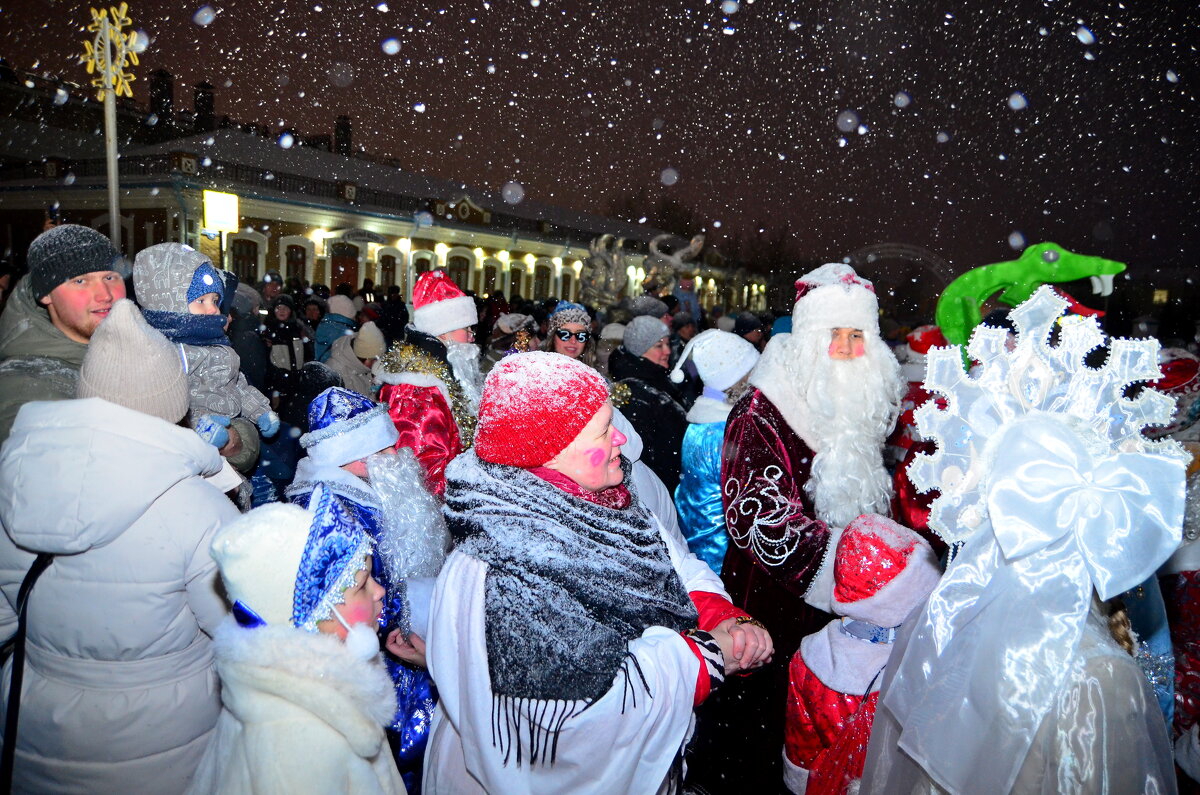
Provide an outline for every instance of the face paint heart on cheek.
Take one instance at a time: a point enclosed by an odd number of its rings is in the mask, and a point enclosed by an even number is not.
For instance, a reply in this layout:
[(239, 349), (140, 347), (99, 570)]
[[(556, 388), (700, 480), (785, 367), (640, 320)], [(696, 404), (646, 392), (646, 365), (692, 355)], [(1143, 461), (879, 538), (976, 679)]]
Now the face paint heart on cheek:
[(608, 460), (609, 456), (607, 452), (598, 448), (589, 449), (585, 454), (586, 458), (591, 467), (597, 467), (602, 465)]

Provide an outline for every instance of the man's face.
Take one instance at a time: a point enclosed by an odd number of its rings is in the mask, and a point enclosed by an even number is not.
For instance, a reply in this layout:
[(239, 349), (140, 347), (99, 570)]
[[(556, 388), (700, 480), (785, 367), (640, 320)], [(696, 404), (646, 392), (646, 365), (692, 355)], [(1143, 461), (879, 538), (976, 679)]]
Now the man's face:
[(692, 292), (694, 288), (694, 280), (686, 278), (681, 278), (678, 283), (681, 290), (685, 292)]
[[(367, 466), (367, 460), (370, 456), (365, 457), (341, 466), (342, 469), (364, 480), (369, 480), (369, 476)], [(394, 445), (377, 451), (376, 455), (396, 455), (396, 449)]]
[(697, 326), (693, 323), (689, 323), (678, 330), (678, 335), (680, 339), (686, 342), (696, 335), (697, 331)]
[(468, 327), (454, 330), (438, 336), (443, 342), (471, 343), (476, 339), (472, 328)]
[(87, 344), (95, 330), (108, 314), (113, 304), (126, 296), (125, 284), (120, 274), (114, 271), (95, 271), (71, 279), (61, 284), (40, 300), (40, 304), (47, 307), (53, 325), (72, 341)]
[(852, 360), (863, 356), (865, 352), (865, 336), (863, 330), (851, 328), (834, 328), (831, 332), (831, 342), (828, 352), (831, 359), (836, 360)]

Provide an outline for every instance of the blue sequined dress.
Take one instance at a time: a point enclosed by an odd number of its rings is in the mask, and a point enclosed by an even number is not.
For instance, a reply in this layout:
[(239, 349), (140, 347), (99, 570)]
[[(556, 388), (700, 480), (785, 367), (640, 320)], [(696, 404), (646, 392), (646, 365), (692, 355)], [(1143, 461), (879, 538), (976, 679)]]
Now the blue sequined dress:
[(721, 493), (721, 457), (726, 421), (700, 423), (690, 423), (685, 433), (682, 446), (682, 469), (680, 483), (675, 492), (675, 500), (682, 531), (691, 551), (720, 575), (728, 543)]

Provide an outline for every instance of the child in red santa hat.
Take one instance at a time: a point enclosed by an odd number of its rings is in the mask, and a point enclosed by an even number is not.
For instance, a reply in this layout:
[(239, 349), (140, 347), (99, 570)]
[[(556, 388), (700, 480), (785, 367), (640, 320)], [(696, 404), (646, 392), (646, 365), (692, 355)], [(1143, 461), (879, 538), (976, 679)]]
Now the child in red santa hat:
[(850, 790), (861, 777), (881, 681), (880, 674), (888, 662), (898, 625), (928, 596), (940, 577), (940, 568), (929, 544), (914, 532), (880, 515), (862, 515), (847, 525), (836, 548), (832, 610), (841, 617), (805, 638), (790, 663), (784, 756), (784, 782), (793, 793), (841, 793)]

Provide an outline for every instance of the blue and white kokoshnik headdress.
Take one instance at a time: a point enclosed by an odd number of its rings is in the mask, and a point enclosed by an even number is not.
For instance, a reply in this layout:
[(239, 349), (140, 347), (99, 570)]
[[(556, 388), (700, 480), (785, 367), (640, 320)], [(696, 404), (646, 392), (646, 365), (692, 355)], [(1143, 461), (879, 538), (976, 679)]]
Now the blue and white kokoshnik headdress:
[(1123, 396), (1131, 384), (1159, 379), (1157, 340), (1113, 339), (1103, 367), (1087, 367), (1084, 357), (1107, 341), (1094, 318), (1065, 318), (1056, 347), (1049, 344), (1052, 329), (1067, 303), (1045, 285), (1010, 314), (1019, 332), (1014, 350), (1006, 349), (1006, 330), (978, 326), (966, 350), (980, 365), (976, 374), (964, 373), (959, 347), (937, 348), (928, 354), (925, 388), (947, 398), (944, 411), (931, 399), (915, 413), (920, 433), (936, 442), (936, 452), (919, 456), (908, 473), (918, 491), (941, 490), (931, 506), (929, 526), (958, 551), (924, 609), (918, 615), (881, 705), (902, 726), (899, 745), (940, 785), (952, 791), (970, 791), (974, 781), (989, 781), (998, 792), (1010, 790), (1041, 723), (1063, 687), (1090, 611), (1093, 589), (1105, 600), (1132, 588), (1154, 573), (1179, 545), (1183, 513), (1186, 452), (1174, 441), (1146, 439), (1142, 430), (1169, 422), (1174, 401), (1148, 387), (1132, 400)]
[(317, 623), (334, 617), (334, 607), (343, 602), (343, 592), (354, 583), (356, 575), (367, 567), (366, 558), (372, 551), (371, 539), (364, 529), (329, 490), (323, 487), (318, 489), (319, 500), (315, 508), (315, 516), (300, 561), (294, 589), (292, 625), (311, 632), (317, 631)]

